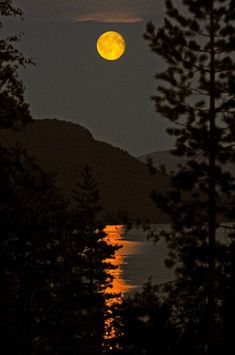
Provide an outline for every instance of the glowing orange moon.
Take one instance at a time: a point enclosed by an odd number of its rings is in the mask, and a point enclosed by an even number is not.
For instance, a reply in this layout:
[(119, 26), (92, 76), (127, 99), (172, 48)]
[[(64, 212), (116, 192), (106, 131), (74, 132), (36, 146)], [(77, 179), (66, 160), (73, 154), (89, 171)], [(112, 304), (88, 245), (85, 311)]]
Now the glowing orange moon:
[(118, 59), (124, 54), (126, 47), (125, 41), (123, 37), (120, 33), (113, 31), (109, 31), (104, 33), (98, 38), (97, 45), (97, 50), (101, 57), (107, 60), (116, 60)]

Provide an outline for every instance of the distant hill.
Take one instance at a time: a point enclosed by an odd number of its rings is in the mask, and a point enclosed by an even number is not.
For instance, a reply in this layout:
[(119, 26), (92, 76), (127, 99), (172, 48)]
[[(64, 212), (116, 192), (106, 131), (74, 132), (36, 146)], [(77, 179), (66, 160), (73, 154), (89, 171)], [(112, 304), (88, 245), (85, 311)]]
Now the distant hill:
[(99, 185), (102, 203), (104, 210), (103, 214), (109, 223), (113, 218), (118, 222), (117, 214), (123, 212), (127, 212), (130, 216), (143, 219), (148, 218), (153, 222), (164, 223), (166, 219), (159, 210), (156, 209), (149, 196), (153, 188), (164, 190), (167, 184), (166, 178), (160, 175), (151, 177), (146, 166), (137, 159), (131, 156), (126, 152), (103, 142), (96, 141), (88, 130), (77, 124), (53, 119), (43, 119), (41, 120), (36, 120), (31, 124), (22, 132), (16, 132), (5, 130), (0, 130), (0, 141), (4, 146), (9, 147), (19, 144), (23, 146), (29, 154), (34, 156), (39, 164), (49, 173), (56, 173), (57, 177), (58, 185), (64, 193), (66, 197), (70, 199), (77, 180), (79, 180), (81, 170), (87, 162), (91, 167), (95, 178)]
[[(177, 165), (179, 164), (183, 164), (187, 162), (187, 159), (184, 157), (179, 157), (175, 156), (170, 153), (170, 150), (166, 150), (164, 151), (154, 152), (141, 156), (138, 159), (142, 162), (147, 164), (149, 157), (152, 161), (154, 166), (157, 167), (162, 166), (160, 165), (165, 165), (167, 173), (168, 172), (173, 171), (178, 169)], [(235, 165), (233, 164), (226, 164), (226, 169), (231, 172), (231, 174), (235, 176)]]

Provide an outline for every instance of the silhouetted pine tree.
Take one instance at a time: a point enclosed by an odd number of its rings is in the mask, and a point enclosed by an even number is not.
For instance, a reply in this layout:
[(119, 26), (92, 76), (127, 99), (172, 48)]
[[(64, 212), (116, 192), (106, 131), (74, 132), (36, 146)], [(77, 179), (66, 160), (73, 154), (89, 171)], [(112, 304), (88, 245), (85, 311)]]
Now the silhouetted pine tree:
[[(155, 77), (159, 80), (158, 92), (153, 98), (156, 105), (156, 110), (169, 120), (173, 125), (167, 132), (175, 138), (174, 154), (187, 157), (188, 161), (186, 165), (179, 165), (179, 171), (171, 175), (172, 189), (165, 194), (154, 192), (153, 197), (157, 206), (170, 216), (172, 229), (169, 233), (160, 233), (166, 238), (170, 250), (167, 265), (176, 268), (177, 283), (169, 290), (172, 301), (173, 318), (181, 332), (182, 353), (199, 354), (222, 354), (225, 350), (219, 336), (221, 320), (224, 316), (220, 306), (225, 301), (219, 291), (227, 277), (222, 266), (224, 261), (226, 248), (215, 237), (221, 220), (232, 214), (234, 210), (234, 180), (224, 165), (235, 160), (234, 112), (235, 106), (235, 66), (233, 54), (235, 49), (235, 0), (182, 0), (176, 7), (171, 0), (165, 0), (166, 12), (163, 26), (156, 29), (152, 23), (148, 23), (145, 37), (150, 43), (151, 49), (165, 61), (166, 69)], [(229, 284), (230, 289), (234, 286)]]
[[(114, 258), (114, 254), (118, 247), (107, 244), (105, 239), (106, 235), (103, 230), (105, 225), (99, 221), (99, 214), (102, 210), (97, 185), (88, 166), (87, 165), (81, 173), (81, 180), (76, 184), (76, 188), (74, 192), (74, 197), (75, 206), (72, 210), (70, 228), (71, 230), (70, 245), (74, 247), (69, 249), (70, 257), (70, 267), (73, 271), (68, 279), (68, 284), (65, 289), (67, 293), (69, 303), (67, 307), (74, 307), (78, 313), (80, 318), (74, 326), (73, 334), (76, 328), (77, 336), (76, 338), (78, 347), (73, 349), (79, 350), (79, 354), (99, 354), (103, 351), (105, 326), (105, 319), (107, 315), (106, 297), (105, 290), (109, 287), (112, 280), (109, 270), (115, 268), (106, 259)], [(70, 296), (76, 289), (76, 279), (78, 279), (77, 285), (79, 289), (74, 296)], [(83, 285), (81, 290), (79, 283)]]
[[(24, 87), (22, 82), (19, 78), (18, 72), (20, 67), (24, 67), (32, 61), (25, 58), (21, 52), (17, 49), (16, 44), (20, 39), (21, 37), (14, 35), (4, 38), (0, 38), (0, 128), (20, 128), (24, 124), (30, 122), (32, 118), (29, 111), (29, 107), (24, 98)], [(7, 17), (15, 17), (17, 16), (22, 18), (23, 14), (21, 10), (13, 5), (11, 0), (4, 0), (0, 2), (0, 30), (2, 30), (2, 18)]]

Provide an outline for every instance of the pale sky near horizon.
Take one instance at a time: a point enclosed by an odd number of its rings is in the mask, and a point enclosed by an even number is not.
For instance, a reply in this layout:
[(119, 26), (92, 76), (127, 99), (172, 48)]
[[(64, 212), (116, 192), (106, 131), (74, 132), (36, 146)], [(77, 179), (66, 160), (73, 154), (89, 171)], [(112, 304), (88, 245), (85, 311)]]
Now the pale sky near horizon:
[[(31, 107), (31, 112), (35, 118), (43, 118), (47, 117), (73, 121), (89, 129), (95, 138), (119, 147), (136, 156), (150, 152), (170, 148), (172, 143), (166, 133), (167, 121), (154, 112), (154, 105), (149, 96), (154, 94), (157, 83), (154, 76), (162, 64), (155, 54), (151, 53), (147, 43), (143, 38), (146, 23), (150, 20), (159, 25), (163, 19), (164, 9), (164, 0), (159, 0), (14, 0), (15, 4), (22, 8), (25, 15), (25, 20), (23, 24), (10, 22), (11, 30), (24, 32), (20, 47), (27, 56), (35, 58), (36, 66), (28, 68), (22, 72), (22, 76), (26, 89), (26, 95)], [(106, 61), (100, 58), (96, 50), (96, 40), (103, 31), (115, 30), (120, 32), (126, 38), (126, 52), (120, 60), (113, 62)]]

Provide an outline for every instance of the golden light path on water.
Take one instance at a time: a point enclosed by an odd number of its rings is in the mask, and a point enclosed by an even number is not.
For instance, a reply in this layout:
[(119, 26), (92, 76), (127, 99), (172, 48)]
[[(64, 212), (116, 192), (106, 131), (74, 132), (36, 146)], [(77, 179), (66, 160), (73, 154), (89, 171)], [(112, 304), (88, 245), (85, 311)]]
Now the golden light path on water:
[[(134, 287), (133, 285), (127, 283), (122, 274), (122, 266), (125, 262), (125, 255), (131, 254), (131, 248), (129, 243), (123, 239), (125, 232), (125, 226), (121, 225), (107, 225), (103, 231), (107, 234), (106, 239), (107, 243), (113, 245), (119, 245), (123, 247), (117, 250), (113, 259), (105, 260), (111, 263), (118, 268), (108, 272), (114, 277), (112, 283), (112, 287), (106, 290), (106, 294), (117, 294), (109, 300), (105, 301), (108, 307), (112, 307), (113, 304), (120, 304), (124, 294)], [(106, 341), (115, 338), (116, 334), (115, 328), (113, 324), (114, 320), (112, 317), (112, 311), (110, 310), (105, 324), (106, 330), (105, 336), (104, 338)]]
[(106, 293), (119, 293), (123, 294), (135, 286), (127, 283), (127, 281), (123, 278), (122, 271), (122, 266), (125, 262), (124, 257), (131, 254), (131, 244), (123, 239), (125, 232), (125, 226), (121, 225), (107, 225), (103, 231), (107, 234), (106, 239), (107, 243), (113, 245), (120, 245), (121, 247), (115, 254), (115, 259), (105, 260), (111, 262), (114, 266), (118, 267), (114, 270), (110, 271), (110, 273), (114, 278), (112, 284), (112, 288), (107, 289)]

